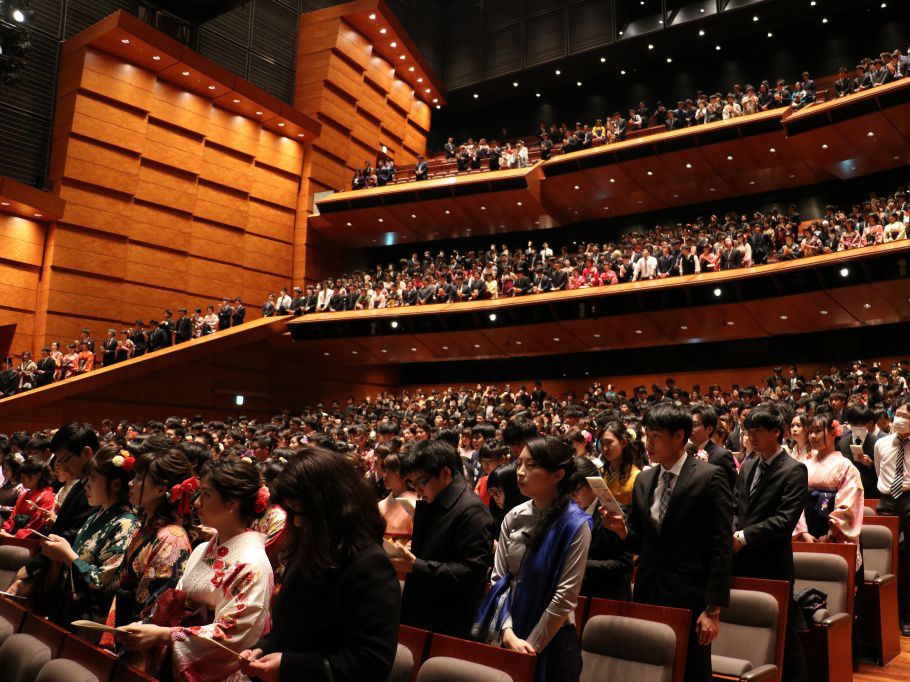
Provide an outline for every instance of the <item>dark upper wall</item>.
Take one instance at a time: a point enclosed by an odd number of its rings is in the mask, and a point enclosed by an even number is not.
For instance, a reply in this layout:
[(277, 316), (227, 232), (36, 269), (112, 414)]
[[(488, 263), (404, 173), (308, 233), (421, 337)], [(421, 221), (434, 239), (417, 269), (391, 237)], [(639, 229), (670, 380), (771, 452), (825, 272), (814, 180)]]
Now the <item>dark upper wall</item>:
[[(140, 0), (31, 0), (34, 17), (29, 27), (32, 49), (20, 83), (13, 86), (0, 85), (0, 130), (5, 135), (0, 150), (0, 173), (37, 186), (45, 183), (52, 125), (59, 43), (118, 10), (140, 15)], [(338, 0), (249, 0), (243, 4), (198, 27), (189, 41), (192, 47), (224, 67), (289, 103), (293, 100), (298, 13), (312, 11), (343, 3)], [(389, 0), (389, 4), (434, 68), (440, 72), (441, 64), (437, 0)]]
[[(430, 149), (439, 149), (449, 134), (459, 140), (469, 137), (499, 137), (505, 127), (512, 136), (531, 135), (540, 121), (589, 122), (618, 110), (627, 113), (628, 108), (643, 100), (651, 107), (658, 100), (674, 104), (679, 97), (693, 97), (698, 90), (726, 92), (734, 83), (758, 85), (763, 79), (783, 78), (794, 82), (804, 68), (819, 76), (834, 74), (841, 65), (851, 69), (863, 55), (876, 56), (884, 49), (906, 49), (910, 42), (910, 5), (902, 4), (887, 12), (876, 6), (853, 8), (830, 16), (829, 22), (823, 26), (817, 18), (775, 29), (770, 40), (765, 33), (719, 39), (714, 37), (703, 47), (672, 55), (673, 63), (668, 65), (664, 53), (626, 67), (627, 75), (621, 76), (615, 69), (605, 70), (593, 56), (590, 61), (590, 68), (572, 71), (563, 67), (564, 86), (547, 88), (545, 84), (535, 84), (542, 96), (536, 99), (534, 89), (519, 88), (513, 91), (510, 82), (495, 91), (484, 90), (478, 105), (471, 99), (450, 94), (451, 105), (435, 113), (429, 144)], [(716, 52), (715, 44), (721, 44), (723, 50)], [(446, 60), (446, 75), (451, 68)], [(521, 73), (514, 78), (523, 81)]]

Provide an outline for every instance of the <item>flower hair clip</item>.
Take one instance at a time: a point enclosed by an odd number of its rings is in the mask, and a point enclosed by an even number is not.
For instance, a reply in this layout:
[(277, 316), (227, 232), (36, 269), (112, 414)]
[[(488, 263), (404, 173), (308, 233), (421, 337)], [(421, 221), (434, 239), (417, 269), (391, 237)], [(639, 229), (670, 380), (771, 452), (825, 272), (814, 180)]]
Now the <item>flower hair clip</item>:
[(247, 456), (240, 457), (240, 461), (247, 464), (252, 464), (253, 462), (251, 458)]
[(197, 477), (193, 476), (171, 487), (169, 494), (170, 501), (177, 506), (178, 513), (185, 515), (190, 512), (190, 504), (192, 496), (199, 490), (199, 482)]
[(135, 464), (135, 458), (128, 452), (130, 451), (124, 449), (120, 451), (120, 453), (112, 458), (111, 462), (114, 466), (123, 470), (124, 471), (129, 472), (133, 471)]
[(254, 512), (261, 515), (267, 509), (270, 498), (270, 494), (267, 487), (263, 486), (258, 491), (253, 507)]

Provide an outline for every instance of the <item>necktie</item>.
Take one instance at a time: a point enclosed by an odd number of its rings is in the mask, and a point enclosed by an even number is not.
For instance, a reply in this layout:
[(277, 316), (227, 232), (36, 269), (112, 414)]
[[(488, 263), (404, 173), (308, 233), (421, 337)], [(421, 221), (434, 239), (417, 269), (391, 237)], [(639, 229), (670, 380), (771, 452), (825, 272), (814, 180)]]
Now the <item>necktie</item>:
[(769, 465), (766, 461), (762, 460), (759, 464), (759, 468), (754, 478), (752, 484), (750, 488), (750, 497), (752, 496), (757, 488), (759, 483), (766, 473)]
[(891, 484), (890, 491), (892, 498), (896, 500), (902, 495), (905, 471), (905, 459), (904, 454), (907, 440), (899, 436), (897, 438), (898, 451), (896, 460), (894, 477)]
[(674, 473), (667, 471), (662, 474), (664, 487), (660, 498), (658, 512), (658, 522), (661, 526), (667, 510), (672, 489)]

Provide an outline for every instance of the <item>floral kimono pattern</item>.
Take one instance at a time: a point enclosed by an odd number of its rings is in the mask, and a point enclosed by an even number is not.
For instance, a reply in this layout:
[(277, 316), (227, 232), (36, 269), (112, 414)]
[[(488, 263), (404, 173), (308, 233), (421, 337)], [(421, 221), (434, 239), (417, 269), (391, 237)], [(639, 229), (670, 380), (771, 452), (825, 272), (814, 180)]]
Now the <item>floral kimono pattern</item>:
[(251, 524), (250, 530), (258, 532), (265, 536), (265, 550), (275, 572), (279, 572), (280, 558), (280, 551), (284, 542), (287, 517), (287, 513), (280, 505), (270, 504), (264, 515)]
[(213, 639), (237, 652), (252, 646), (266, 633), (273, 582), (273, 573), (265, 549), (265, 535), (249, 531), (239, 534), (221, 545), (217, 535), (207, 542), (198, 546), (191, 555), (177, 589), (185, 592), (188, 609), (204, 612), (206, 625), (171, 628), (171, 638), (175, 678), (189, 682), (244, 681), (249, 679), (240, 672), (237, 659), (202, 637)]

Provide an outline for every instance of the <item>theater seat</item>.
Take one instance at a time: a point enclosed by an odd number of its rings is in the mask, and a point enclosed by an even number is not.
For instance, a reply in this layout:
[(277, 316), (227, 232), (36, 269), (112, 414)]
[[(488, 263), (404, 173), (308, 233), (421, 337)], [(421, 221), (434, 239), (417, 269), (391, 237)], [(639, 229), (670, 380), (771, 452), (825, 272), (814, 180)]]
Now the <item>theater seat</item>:
[(865, 607), (860, 615), (864, 646), (880, 665), (885, 665), (900, 654), (899, 623), (897, 601), (897, 580), (894, 574), (894, 540), (891, 528), (884, 525), (864, 524), (861, 533), (861, 538), (864, 573), (863, 595)]
[(386, 679), (386, 682), (411, 682), (413, 676), (414, 660), (412, 653), (406, 646), (398, 643), (396, 655), (393, 665), (392, 671)]
[(581, 678), (582, 682), (592, 682), (604, 680), (634, 680), (638, 682), (668, 682), (672, 679), (677, 637), (670, 625), (634, 618), (612, 615), (592, 616), (586, 623), (582, 636), (582, 650), (583, 668)]
[(729, 608), (722, 608), (720, 617), (721, 625), (718, 635), (712, 646), (712, 666), (714, 674), (741, 680), (772, 680), (778, 677), (775, 654), (779, 611), (777, 600), (769, 593), (737, 589), (731, 589)]
[(6, 591), (14, 581), (16, 575), (20, 568), (25, 565), (28, 560), (30, 553), (25, 547), (10, 545), (0, 545), (0, 591)]
[(417, 682), (513, 682), (512, 677), (499, 670), (475, 663), (447, 657), (435, 657), (427, 660), (423, 665), (417, 677)]
[(0, 668), (3, 672), (2, 678), (4, 682), (36, 682), (38, 674), (42, 669), (52, 658), (52, 654), (50, 646), (29, 634), (18, 633), (8, 637), (0, 648)]
[(102, 682), (97, 676), (75, 661), (63, 658), (59, 658), (50, 661), (42, 667), (36, 679), (36, 682)]
[(875, 516), (876, 514), (874, 509), (868, 506), (864, 505), (863, 508), (863, 515), (864, 517), (869, 516)]
[(829, 682), (849, 682), (852, 678), (852, 621), (848, 599), (852, 599), (852, 591), (848, 596), (849, 575), (850, 569), (845, 558), (834, 554), (794, 551), (795, 581), (794, 589), (797, 593), (808, 588), (816, 588), (827, 595), (827, 608), (818, 610), (814, 615), (814, 622), (807, 633), (801, 635), (809, 667), (814, 673), (814, 679)]
[(10, 636), (19, 631), (24, 620), (26, 611), (14, 601), (6, 598), (0, 598), (0, 646)]

